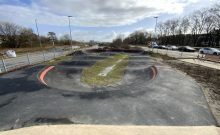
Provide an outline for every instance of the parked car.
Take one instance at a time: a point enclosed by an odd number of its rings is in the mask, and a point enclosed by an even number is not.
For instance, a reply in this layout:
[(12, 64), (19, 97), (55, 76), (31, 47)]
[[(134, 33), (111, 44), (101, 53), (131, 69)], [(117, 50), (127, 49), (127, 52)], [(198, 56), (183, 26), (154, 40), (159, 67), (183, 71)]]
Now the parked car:
[(188, 46), (182, 46), (178, 48), (179, 51), (188, 52), (195, 52), (197, 50), (192, 47)]
[(151, 48), (158, 48), (159, 47), (156, 42), (152, 42), (151, 44)]
[(158, 48), (158, 45), (153, 45), (152, 48)]
[(168, 45), (167, 48), (169, 50), (178, 50), (178, 47), (176, 46)]
[(168, 48), (164, 45), (159, 45), (158, 48), (161, 49), (166, 49)]
[(207, 54), (216, 55), (220, 55), (220, 50), (219, 50), (215, 48), (202, 48), (198, 51), (202, 54)]

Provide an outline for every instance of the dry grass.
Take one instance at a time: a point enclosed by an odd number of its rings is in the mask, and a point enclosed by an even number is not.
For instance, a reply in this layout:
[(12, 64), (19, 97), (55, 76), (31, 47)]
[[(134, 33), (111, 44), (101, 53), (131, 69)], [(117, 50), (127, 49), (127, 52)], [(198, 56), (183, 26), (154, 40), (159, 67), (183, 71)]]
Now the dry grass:
[[(37, 52), (38, 51), (48, 50), (54, 47), (52, 46), (48, 46), (48, 45), (41, 48), (42, 47), (34, 47), (30, 48), (32, 47), (22, 48), (0, 48), (0, 54), (3, 54), (5, 51), (10, 50), (15, 50), (17, 55), (19, 55), (25, 53)], [(0, 59), (1, 58), (4, 56), (0, 55)]]
[(220, 94), (220, 81), (219, 83), (220, 77), (220, 70), (210, 68), (198, 65), (181, 62), (173, 61), (167, 61), (166, 63), (172, 66), (173, 67), (183, 71), (194, 78), (198, 81), (204, 83), (211, 84), (212, 86), (210, 87), (215, 87), (216, 89), (215, 88), (214, 92)]
[(73, 56), (62, 56), (60, 57), (59, 57), (55, 59), (45, 63), (47, 64), (45, 65), (53, 66), (51, 65), (56, 65), (64, 61), (67, 61), (73, 58)]
[(45, 50), (53, 48), (53, 46), (44, 46), (43, 48), (39, 47), (37, 47), (29, 48), (31, 47), (27, 48), (0, 48), (0, 52), (4, 52), (4, 51), (12, 49), (10, 50), (14, 50), (18, 53), (23, 53), (32, 52)]

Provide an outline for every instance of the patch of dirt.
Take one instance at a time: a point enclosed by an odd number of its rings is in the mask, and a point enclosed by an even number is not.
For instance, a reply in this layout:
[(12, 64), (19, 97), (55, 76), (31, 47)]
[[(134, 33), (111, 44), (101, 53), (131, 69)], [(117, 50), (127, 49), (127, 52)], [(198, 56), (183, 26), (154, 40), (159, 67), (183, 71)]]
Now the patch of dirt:
[(220, 70), (210, 68), (188, 63), (182, 62), (175, 60), (167, 60), (169, 61), (164, 60), (164, 62), (172, 67), (182, 71), (184, 72), (195, 79), (202, 87), (208, 103), (218, 123), (219, 125), (220, 123)]

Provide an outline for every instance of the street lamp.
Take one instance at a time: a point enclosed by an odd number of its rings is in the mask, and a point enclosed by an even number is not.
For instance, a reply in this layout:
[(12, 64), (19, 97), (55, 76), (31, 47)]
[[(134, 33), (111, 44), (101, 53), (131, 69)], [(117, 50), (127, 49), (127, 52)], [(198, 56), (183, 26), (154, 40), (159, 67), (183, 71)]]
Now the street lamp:
[(156, 34), (157, 30), (157, 24), (158, 16), (156, 16), (154, 17), (156, 22), (155, 23), (155, 42), (156, 40), (156, 36), (157, 38)]
[(68, 16), (69, 24), (70, 36), (70, 44), (72, 47), (72, 33), (71, 29), (70, 18), (73, 16)]
[[(157, 28), (157, 22), (158, 16), (156, 16), (154, 17), (156, 22), (155, 27), (155, 31), (154, 42), (156, 42), (156, 38), (157, 38), (156, 34)], [(152, 53), (154, 48), (152, 43), (151, 42), (152, 46), (151, 44), (152, 48)], [(158, 50), (158, 49), (157, 48), (157, 50)]]
[(35, 19), (36, 28), (37, 32), (40, 45), (41, 49), (42, 48), (41, 39), (39, 33), (37, 21), (37, 19)]

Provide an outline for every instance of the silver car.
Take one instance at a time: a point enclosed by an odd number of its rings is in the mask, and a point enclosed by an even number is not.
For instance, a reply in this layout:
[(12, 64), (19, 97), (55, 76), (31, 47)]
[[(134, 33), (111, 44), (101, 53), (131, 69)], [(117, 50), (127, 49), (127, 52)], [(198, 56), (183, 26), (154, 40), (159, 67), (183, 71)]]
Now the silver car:
[(202, 54), (218, 55), (220, 55), (220, 50), (219, 50), (215, 48), (203, 48), (198, 51)]

